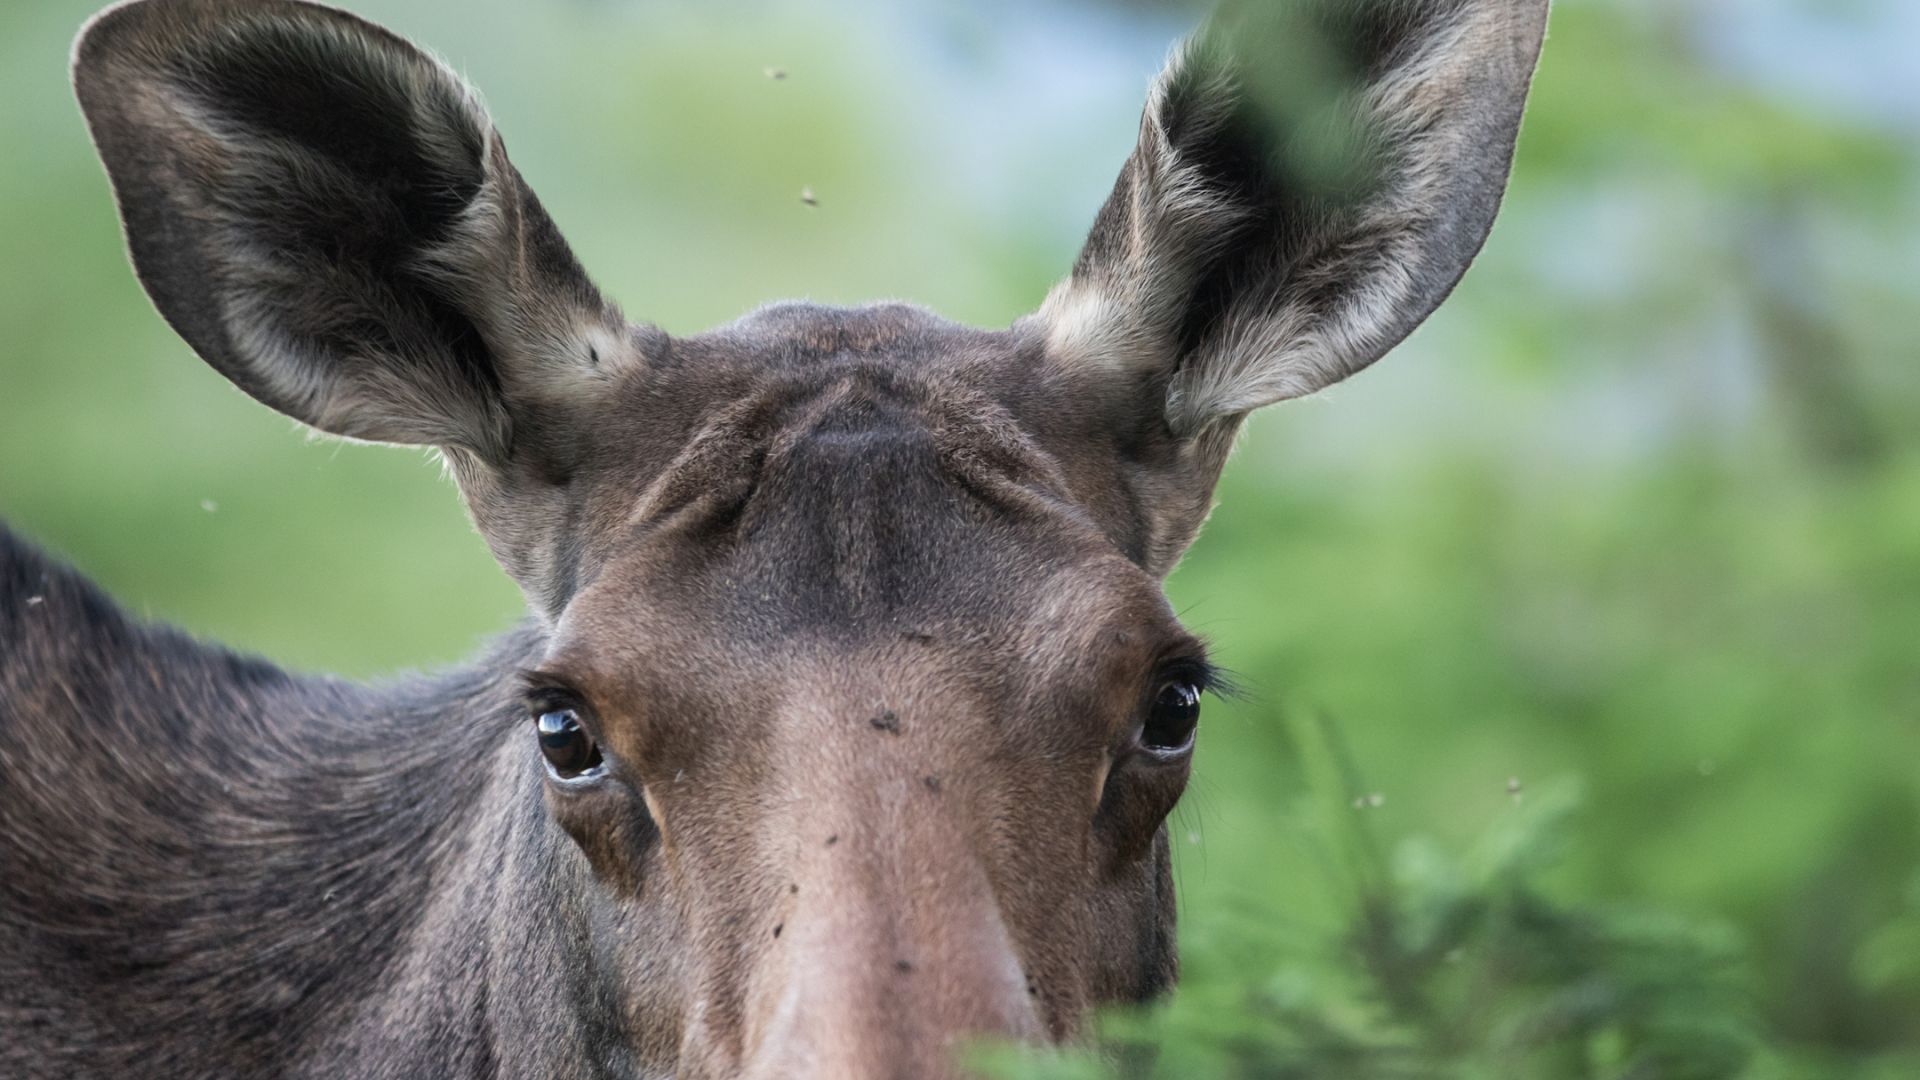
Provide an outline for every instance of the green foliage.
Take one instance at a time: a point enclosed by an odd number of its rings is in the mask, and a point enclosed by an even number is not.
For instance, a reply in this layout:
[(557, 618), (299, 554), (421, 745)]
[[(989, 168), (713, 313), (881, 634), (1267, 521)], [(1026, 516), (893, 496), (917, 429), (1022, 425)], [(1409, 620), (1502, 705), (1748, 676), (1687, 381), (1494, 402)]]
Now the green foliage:
[(1324, 938), (1302, 938), (1254, 912), (1200, 938), (1199, 949), (1273, 958), (1269, 966), (1238, 964), (1246, 980), (1186, 986), (1168, 1007), (1105, 1017), (1094, 1049), (1064, 1054), (989, 1047), (979, 1058), (988, 1075), (1031, 1080), (1095, 1077), (1399, 1078), (1654, 1077), (1708, 1080), (1744, 1075), (1758, 1048), (1752, 1000), (1737, 935), (1728, 927), (1651, 911), (1571, 901), (1542, 886), (1542, 877), (1578, 837), (1578, 785), (1568, 780), (1529, 790), (1517, 782), (1465, 855), (1455, 857), (1430, 837), (1416, 836), (1385, 846), (1373, 819), (1381, 805), (1349, 764), (1333, 724), (1292, 721), (1295, 746), (1305, 747), (1307, 771), (1337, 778), (1336, 798), (1325, 798), (1320, 784), (1296, 799), (1286, 826), (1307, 840), (1326, 873), (1315, 886), (1334, 889), (1342, 930)]

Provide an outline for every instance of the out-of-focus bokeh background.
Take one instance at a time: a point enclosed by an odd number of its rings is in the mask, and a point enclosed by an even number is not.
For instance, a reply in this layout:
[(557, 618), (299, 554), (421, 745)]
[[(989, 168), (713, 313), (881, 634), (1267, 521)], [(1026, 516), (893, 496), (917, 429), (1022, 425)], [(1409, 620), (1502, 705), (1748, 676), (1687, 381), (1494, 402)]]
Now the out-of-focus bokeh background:
[[(1221, 506), (1170, 590), (1250, 693), (1208, 708), (1195, 785), (1175, 817), (1187, 974), (1172, 1008), (1108, 1022), (1109, 1060), (995, 1057), (1010, 1075), (1469, 1077), (1920, 1077), (1920, 206), (1920, 6), (1905, 0), (1558, 0), (1503, 219), (1454, 300), (1394, 354), (1345, 386), (1258, 417), (1221, 490)], [(776, 298), (915, 300), (963, 321), (1001, 326), (1032, 308), (1066, 266), (1131, 142), (1145, 85), (1196, 9), (1141, 0), (973, 0), (938, 3), (355, 0), (353, 8), (433, 46), (484, 90), (519, 164), (605, 289), (635, 315), (689, 333)], [(309, 441), (198, 362), (150, 309), (125, 263), (105, 181), (65, 84), (68, 42), (96, 0), (21, 0), (0, 17), (0, 514), (142, 611), (295, 666), (368, 676), (453, 662), (518, 617), (518, 594), (489, 560), (433, 460), (417, 452)]]

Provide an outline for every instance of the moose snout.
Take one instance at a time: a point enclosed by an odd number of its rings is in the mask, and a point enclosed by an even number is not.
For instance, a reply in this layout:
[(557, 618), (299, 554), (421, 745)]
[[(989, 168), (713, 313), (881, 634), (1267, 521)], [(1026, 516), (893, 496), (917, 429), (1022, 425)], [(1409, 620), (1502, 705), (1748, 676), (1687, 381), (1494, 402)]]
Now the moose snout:
[(924, 789), (916, 799), (899, 784), (900, 802), (868, 807), (880, 827), (849, 829), (841, 813), (803, 827), (803, 840), (786, 894), (786, 918), (751, 988), (742, 1075), (757, 1078), (861, 1078), (944, 1077), (956, 1075), (967, 1043), (982, 1039), (1038, 1040), (1048, 1032), (1035, 987), (988, 864), (957, 806), (937, 806)]
[(913, 932), (870, 905), (854, 905), (814, 918), (803, 918), (793, 929), (791, 976), (771, 1006), (759, 1043), (752, 1050), (743, 1075), (753, 1078), (935, 1078), (955, 1076), (967, 1043), (990, 1038), (1027, 1040), (1040, 1037), (1044, 1028), (1002, 921), (990, 905), (971, 904), (923, 932)]

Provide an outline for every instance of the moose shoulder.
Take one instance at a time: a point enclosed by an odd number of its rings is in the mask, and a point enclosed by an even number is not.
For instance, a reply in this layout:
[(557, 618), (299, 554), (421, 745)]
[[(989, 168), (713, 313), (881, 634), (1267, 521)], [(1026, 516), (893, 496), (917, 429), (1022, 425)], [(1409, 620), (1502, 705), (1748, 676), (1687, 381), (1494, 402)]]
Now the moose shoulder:
[(1383, 355), (1446, 296), (1484, 240), (1498, 206), (1546, 16), (1545, 0), (1294, 0), (1226, 7), (1177, 53), (1151, 90), (1138, 141), (1070, 274), (1034, 314), (1001, 331), (961, 328), (913, 307), (780, 305), (687, 339), (627, 320), (589, 281), (464, 83), (425, 53), (351, 14), (291, 0), (131, 0), (90, 22), (75, 48), (74, 84), (117, 200), (135, 270), (161, 313), (207, 362), (260, 402), (331, 435), (438, 448), (488, 545), (529, 599), (528, 622), (460, 672), (376, 688), (294, 675), (125, 617), (89, 584), (0, 529), (0, 1076), (836, 1077), (949, 1075), (955, 1044), (977, 1035), (1068, 1041), (1099, 1004), (1147, 1000), (1176, 975), (1166, 815), (1184, 790), (1211, 668), (1166, 604), (1160, 584), (1198, 530), (1238, 425), (1251, 409), (1320, 389)]

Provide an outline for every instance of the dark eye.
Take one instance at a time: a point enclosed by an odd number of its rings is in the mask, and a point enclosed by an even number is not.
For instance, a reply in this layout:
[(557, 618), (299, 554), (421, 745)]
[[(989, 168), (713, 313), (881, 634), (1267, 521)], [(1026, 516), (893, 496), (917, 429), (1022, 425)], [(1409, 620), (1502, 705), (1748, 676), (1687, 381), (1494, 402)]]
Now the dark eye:
[(563, 779), (573, 778), (600, 766), (602, 758), (596, 744), (580, 724), (578, 714), (572, 709), (559, 709), (538, 714), (535, 724), (541, 752), (554, 772)]
[(1191, 682), (1176, 680), (1163, 685), (1157, 692), (1141, 731), (1141, 745), (1150, 752), (1162, 755), (1179, 754), (1192, 746), (1199, 717), (1201, 688)]

